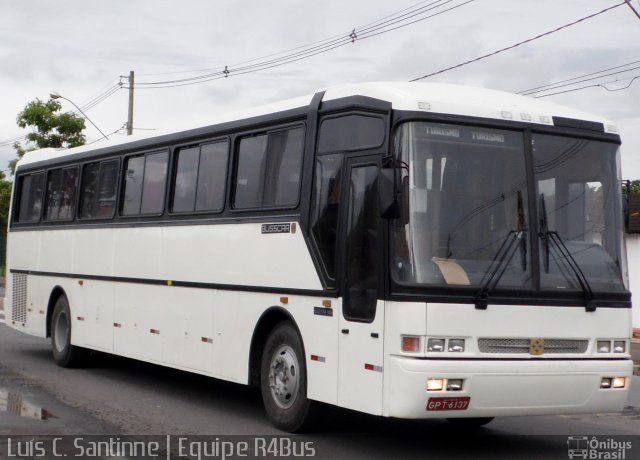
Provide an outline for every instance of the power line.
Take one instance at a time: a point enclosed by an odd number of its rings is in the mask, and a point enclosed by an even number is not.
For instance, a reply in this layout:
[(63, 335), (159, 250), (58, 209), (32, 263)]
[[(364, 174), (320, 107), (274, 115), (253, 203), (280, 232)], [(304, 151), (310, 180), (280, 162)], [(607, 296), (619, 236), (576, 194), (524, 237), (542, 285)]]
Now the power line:
[[(640, 75), (636, 75), (638, 76), (631, 77), (629, 83), (625, 86), (620, 88), (612, 89), (604, 85), (620, 82), (621, 80), (614, 80), (602, 83), (583, 86), (581, 87), (570, 89), (565, 90), (547, 94), (532, 97), (537, 98), (541, 98), (578, 91), (590, 88), (600, 87), (610, 92), (622, 91), (628, 89), (636, 80), (640, 78)], [(623, 81), (627, 79), (622, 80)]]
[[(285, 50), (254, 58), (233, 64), (233, 66), (239, 66), (259, 61), (276, 56), (311, 47), (333, 41), (339, 38), (344, 38), (346, 34), (342, 33), (330, 37)], [(213, 67), (189, 70), (154, 73), (138, 73), (138, 76), (146, 77), (151, 76), (173, 75), (178, 74), (193, 73), (217, 71), (224, 66), (222, 65), (217, 65)], [(398, 15), (414, 8), (422, 4), (430, 2), (432, 0), (424, 0), (410, 6), (383, 17), (370, 23), (360, 27), (365, 28), (379, 23), (384, 20)], [(430, 3), (432, 4), (441, 2), (444, 0), (440, 0)], [(359, 27), (357, 31), (361, 31)]]
[(442, 10), (429, 14), (428, 13), (455, 1), (453, 0), (437, 0), (418, 8), (414, 8), (410, 11), (402, 10), (375, 22), (371, 25), (353, 29), (350, 33), (346, 33), (320, 42), (313, 46), (307, 47), (299, 51), (280, 56), (280, 52), (272, 55), (278, 57), (261, 61), (254, 64), (241, 66), (236, 68), (227, 66), (223, 69), (212, 73), (180, 79), (148, 82), (138, 82), (136, 88), (141, 89), (156, 89), (192, 85), (237, 75), (242, 75), (281, 66), (327, 52), (337, 48), (401, 28), (435, 17), (463, 6), (475, 0), (468, 0), (454, 5)]
[(564, 29), (600, 15), (626, 4), (628, 3), (624, 1), (620, 3), (607, 8), (564, 25), (557, 28), (528, 39), (509, 46), (456, 65), (448, 67), (432, 73), (409, 80), (412, 82), (424, 79), (430, 77), (474, 63), (487, 58), (515, 48), (560, 31)]
[[(566, 86), (562, 84), (568, 83), (568, 85), (574, 84), (585, 81), (584, 78), (594, 76), (606, 72), (619, 69), (640, 63), (640, 60), (604, 69), (579, 76), (540, 86), (521, 91), (516, 94), (528, 95), (550, 89)], [(637, 68), (627, 69), (619, 73), (621, 73), (637, 69)], [(613, 74), (609, 74), (607, 75), (602, 75), (594, 78), (599, 78)]]

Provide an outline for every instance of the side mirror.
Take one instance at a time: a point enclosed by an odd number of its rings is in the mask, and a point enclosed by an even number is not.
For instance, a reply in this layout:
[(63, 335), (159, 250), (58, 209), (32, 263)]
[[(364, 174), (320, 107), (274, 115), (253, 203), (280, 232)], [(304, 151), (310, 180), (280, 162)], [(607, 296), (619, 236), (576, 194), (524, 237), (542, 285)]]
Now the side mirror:
[(393, 168), (381, 168), (379, 175), (379, 196), (380, 214), (383, 219), (397, 219), (401, 217), (401, 206), (398, 200), (399, 193), (397, 190), (398, 185), (397, 185), (394, 175), (397, 171)]

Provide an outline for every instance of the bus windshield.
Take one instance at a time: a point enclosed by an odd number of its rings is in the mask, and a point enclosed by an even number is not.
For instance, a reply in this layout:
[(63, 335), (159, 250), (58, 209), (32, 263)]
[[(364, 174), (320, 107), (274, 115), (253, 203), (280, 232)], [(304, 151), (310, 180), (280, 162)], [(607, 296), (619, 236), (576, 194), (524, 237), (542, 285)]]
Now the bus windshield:
[[(586, 285), (596, 293), (625, 290), (621, 268), (621, 216), (618, 186), (618, 146), (603, 142), (546, 135), (533, 135), (533, 170), (536, 190), (529, 190), (527, 183), (524, 137), (522, 132), (469, 126), (418, 122), (409, 122), (400, 126), (395, 137), (404, 204), (401, 217), (392, 223), (392, 277), (399, 285), (422, 285), (460, 287), (529, 290), (585, 290), (580, 276), (587, 279)], [(531, 232), (537, 237), (540, 273), (532, 275)], [(537, 202), (535, 211), (528, 208), (531, 201)]]

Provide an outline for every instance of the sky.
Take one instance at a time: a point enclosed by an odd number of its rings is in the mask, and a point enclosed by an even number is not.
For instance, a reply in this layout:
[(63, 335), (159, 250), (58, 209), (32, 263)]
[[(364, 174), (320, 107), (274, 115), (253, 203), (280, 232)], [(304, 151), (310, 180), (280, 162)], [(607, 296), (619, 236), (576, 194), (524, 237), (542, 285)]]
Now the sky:
[[(47, 100), (51, 92), (59, 93), (86, 110), (86, 115), (112, 139), (127, 135), (121, 128), (127, 119), (128, 94), (126, 75), (135, 71), (134, 133), (144, 134), (199, 125), (227, 112), (308, 94), (329, 86), (351, 82), (409, 80), (439, 71), (536, 37), (618, 4), (622, 0), (425, 0), (352, 0), (274, 0), (268, 1), (192, 0), (114, 0), (99, 2), (80, 0), (25, 0), (0, 3), (0, 170), (15, 156), (11, 141), (29, 133), (16, 125), (16, 115), (33, 99)], [(621, 134), (623, 179), (640, 179), (640, 19), (625, 3), (604, 13), (490, 57), (422, 80), (475, 86), (517, 92), (588, 75), (547, 93), (571, 90), (544, 99), (600, 115), (616, 122)], [(343, 46), (283, 65), (244, 74), (234, 70), (322, 46), (330, 37)], [(218, 73), (227, 66), (229, 77), (176, 87), (176, 80)], [(87, 122), (87, 142), (102, 142), (100, 133)], [(75, 110), (71, 103), (61, 99), (63, 111)], [(640, 0), (629, 1), (640, 12)], [(174, 81), (163, 85), (150, 84), (164, 81)]]

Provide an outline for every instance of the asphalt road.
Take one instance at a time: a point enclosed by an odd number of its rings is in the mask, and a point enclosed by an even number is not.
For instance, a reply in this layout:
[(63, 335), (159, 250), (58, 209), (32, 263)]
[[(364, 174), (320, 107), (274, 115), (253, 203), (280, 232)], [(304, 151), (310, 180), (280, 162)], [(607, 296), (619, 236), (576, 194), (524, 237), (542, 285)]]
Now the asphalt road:
[[(0, 412), (0, 436), (51, 434), (197, 434), (222, 436), (231, 435), (281, 435), (267, 420), (262, 408), (259, 392), (246, 387), (131, 360), (105, 355), (97, 355), (89, 368), (81, 369), (61, 369), (54, 364), (47, 339), (32, 338), (0, 324), (0, 392), (16, 394), (37, 408), (45, 409), (46, 421)], [(624, 413), (577, 416), (512, 417), (497, 419), (487, 426), (472, 432), (460, 431), (444, 421), (408, 421), (379, 418), (335, 408), (323, 408), (320, 427), (304, 437), (313, 441), (316, 448), (316, 458), (559, 458), (567, 458), (567, 435), (637, 435), (637, 453), (640, 449), (640, 378), (633, 380), (629, 406)], [(0, 459), (4, 450), (0, 444)]]

